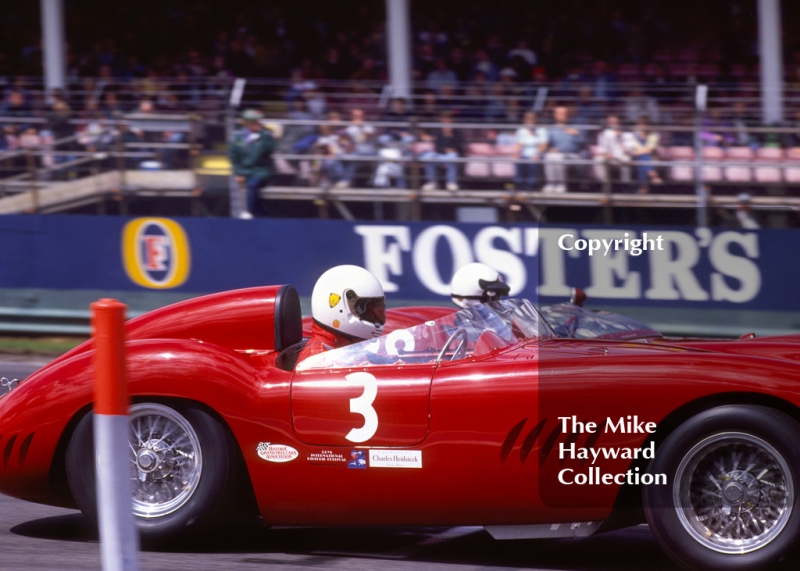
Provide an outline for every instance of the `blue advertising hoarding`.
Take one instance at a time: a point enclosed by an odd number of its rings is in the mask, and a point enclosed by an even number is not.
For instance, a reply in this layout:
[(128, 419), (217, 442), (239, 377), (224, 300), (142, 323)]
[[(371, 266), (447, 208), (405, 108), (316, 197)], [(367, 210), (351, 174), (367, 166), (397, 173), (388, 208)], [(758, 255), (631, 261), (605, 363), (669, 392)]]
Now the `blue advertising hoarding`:
[[(4, 216), (0, 218), (0, 288), (36, 288), (62, 290), (165, 291), (206, 293), (265, 284), (292, 283), (302, 295), (309, 295), (319, 273), (334, 265), (348, 263), (364, 266), (378, 276), (391, 299), (442, 301), (447, 294), (453, 270), (472, 261), (484, 262), (499, 270), (510, 284), (512, 293), (547, 303), (565, 300), (573, 286), (583, 287), (592, 299), (604, 305), (769, 310), (800, 310), (800, 271), (792, 254), (800, 249), (800, 232), (789, 230), (760, 230), (559, 225), (424, 223), (363, 223), (342, 221), (285, 219), (243, 220), (212, 218), (137, 218), (86, 216)], [(633, 240), (647, 239), (647, 251), (636, 251)]]

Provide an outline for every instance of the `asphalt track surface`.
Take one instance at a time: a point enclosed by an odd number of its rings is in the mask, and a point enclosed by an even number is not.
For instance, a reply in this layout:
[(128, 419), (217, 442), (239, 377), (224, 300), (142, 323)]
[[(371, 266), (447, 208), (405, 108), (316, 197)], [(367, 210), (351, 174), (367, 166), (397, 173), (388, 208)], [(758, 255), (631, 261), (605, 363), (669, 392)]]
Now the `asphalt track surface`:
[[(675, 571), (679, 570), (660, 549), (646, 526), (639, 526), (579, 540), (494, 541), (481, 527), (428, 528), (267, 528), (255, 520), (240, 530), (144, 548), (140, 555), (140, 569), (158, 571), (202, 570), (215, 571), (285, 571), (317, 569), (360, 571), (480, 571), (522, 569), (534, 571)], [(0, 571), (61, 571), (101, 569), (97, 532), (78, 511), (33, 504), (0, 495)], [(22, 379), (44, 363), (40, 362), (8, 361), (0, 358), (0, 376)]]

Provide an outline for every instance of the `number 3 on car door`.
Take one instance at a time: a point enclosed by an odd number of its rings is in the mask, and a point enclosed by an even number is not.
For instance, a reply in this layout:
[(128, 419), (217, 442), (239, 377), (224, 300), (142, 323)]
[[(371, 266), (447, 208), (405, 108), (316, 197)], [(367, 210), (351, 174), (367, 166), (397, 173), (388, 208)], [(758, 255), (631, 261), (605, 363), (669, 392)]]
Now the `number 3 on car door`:
[(377, 395), (378, 385), (377, 379), (371, 374), (366, 372), (357, 372), (346, 375), (345, 379), (350, 383), (363, 386), (363, 391), (361, 395), (350, 399), (350, 412), (359, 414), (364, 417), (364, 425), (360, 428), (354, 428), (346, 435), (346, 439), (351, 442), (360, 443), (368, 440), (376, 433), (378, 426), (378, 417), (376, 412), (372, 405)]

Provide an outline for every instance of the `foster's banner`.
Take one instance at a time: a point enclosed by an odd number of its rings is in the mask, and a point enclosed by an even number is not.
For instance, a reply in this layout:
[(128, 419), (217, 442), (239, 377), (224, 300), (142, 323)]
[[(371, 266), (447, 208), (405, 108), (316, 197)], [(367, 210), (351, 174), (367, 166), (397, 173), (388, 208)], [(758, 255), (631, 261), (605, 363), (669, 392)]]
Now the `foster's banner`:
[(564, 301), (573, 286), (583, 287), (594, 303), (606, 305), (778, 310), (800, 310), (800, 268), (792, 254), (800, 250), (800, 232), (789, 230), (758, 230), (650, 227), (595, 227), (576, 225), (541, 226), (510, 224), (403, 223), (385, 224), (338, 221), (282, 219), (246, 221), (214, 218), (173, 219), (78, 216), (1, 216), (0, 221), (0, 288), (159, 290), (206, 293), (265, 284), (292, 283), (302, 295), (309, 295), (317, 277), (327, 268), (344, 263), (362, 265), (378, 276), (391, 300), (445, 301), (454, 269), (475, 260), (493, 266), (504, 275), (513, 293), (545, 303)]

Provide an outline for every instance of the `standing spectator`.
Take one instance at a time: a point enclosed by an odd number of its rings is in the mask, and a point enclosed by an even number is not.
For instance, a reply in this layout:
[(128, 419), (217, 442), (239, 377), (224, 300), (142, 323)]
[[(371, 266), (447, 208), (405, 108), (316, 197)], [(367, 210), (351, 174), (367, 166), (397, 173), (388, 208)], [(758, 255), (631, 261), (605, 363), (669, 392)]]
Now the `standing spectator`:
[(637, 121), (633, 131), (625, 134), (624, 143), (625, 150), (631, 155), (634, 162), (638, 163), (636, 169), (637, 179), (640, 185), (638, 192), (645, 195), (648, 191), (650, 184), (659, 184), (663, 182), (659, 176), (652, 162), (654, 155), (659, 143), (659, 135), (650, 130), (647, 116), (641, 116)]
[(541, 152), (546, 147), (548, 139), (546, 128), (536, 126), (536, 115), (532, 110), (524, 113), (524, 125), (517, 129), (515, 137), (519, 150), (519, 158), (525, 160), (516, 164), (516, 172), (515, 183), (518, 189), (534, 190), (537, 182), (537, 174)]
[(579, 159), (585, 143), (584, 137), (582, 133), (568, 124), (568, 108), (561, 105), (554, 108), (554, 118), (555, 124), (548, 129), (547, 151), (544, 155), (544, 166), (547, 183), (544, 188), (543, 192), (563, 193), (567, 191), (566, 180), (566, 167), (564, 160), (570, 160)]
[(433, 135), (423, 135), (423, 140), (434, 141), (434, 150), (423, 152), (420, 158), (425, 162), (426, 185), (423, 185), (423, 190), (432, 190), (436, 188), (436, 162), (443, 162), (446, 173), (446, 189), (452, 192), (459, 190), (457, 179), (457, 163), (447, 160), (459, 157), (463, 154), (463, 138), (461, 132), (452, 126), (453, 122), (452, 117), (444, 113), (439, 120), (442, 125)]
[[(349, 156), (354, 157), (370, 157), (375, 156), (376, 150), (374, 139), (375, 134), (375, 130), (374, 126), (364, 121), (364, 112), (360, 109), (353, 109), (351, 112), (351, 124), (345, 128), (344, 133), (349, 144), (352, 147)], [(343, 169), (343, 179), (336, 185), (341, 188), (352, 186), (355, 176), (356, 171), (361, 163), (358, 161), (345, 161)]]
[(619, 167), (621, 181), (626, 183), (630, 182), (630, 158), (623, 145), (623, 136), (621, 131), (618, 116), (611, 115), (606, 118), (606, 128), (598, 136), (597, 142), (598, 152), (595, 156), (595, 173), (602, 182), (609, 182), (609, 166)]
[(240, 186), (244, 185), (247, 192), (247, 209), (242, 212), (240, 218), (249, 219), (263, 214), (258, 195), (259, 189), (268, 183), (273, 169), (272, 152), (275, 146), (275, 142), (270, 131), (261, 124), (262, 114), (255, 110), (246, 110), (241, 114), (243, 129), (238, 132), (230, 143), (228, 153), (236, 180)]
[(739, 227), (750, 230), (757, 229), (761, 227), (757, 220), (753, 217), (752, 204), (752, 198), (750, 194), (746, 193), (739, 193), (738, 198), (739, 202), (736, 211), (736, 217)]

